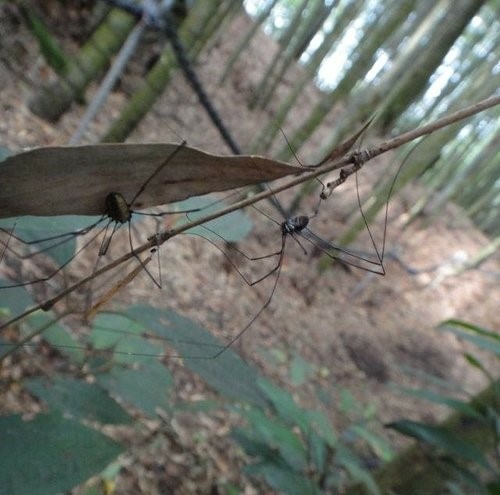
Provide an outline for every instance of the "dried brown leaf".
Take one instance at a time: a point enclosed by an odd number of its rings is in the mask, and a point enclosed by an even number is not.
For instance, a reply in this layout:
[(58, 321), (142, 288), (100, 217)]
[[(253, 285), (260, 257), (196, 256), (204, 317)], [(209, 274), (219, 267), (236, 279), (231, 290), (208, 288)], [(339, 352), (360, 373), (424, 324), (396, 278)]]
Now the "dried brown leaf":
[(10, 157), (0, 164), (1, 177), (0, 190), (0, 218), (28, 215), (48, 216), (73, 214), (84, 215), (99, 215), (105, 212), (105, 197), (111, 192), (120, 192), (127, 201), (131, 201), (142, 186), (162, 164), (167, 163), (152, 179), (130, 207), (135, 210), (176, 202), (190, 197), (269, 181), (289, 175), (302, 173), (305, 169), (259, 156), (217, 156), (184, 145), (172, 144), (101, 144), (72, 147), (53, 147), (39, 148)]

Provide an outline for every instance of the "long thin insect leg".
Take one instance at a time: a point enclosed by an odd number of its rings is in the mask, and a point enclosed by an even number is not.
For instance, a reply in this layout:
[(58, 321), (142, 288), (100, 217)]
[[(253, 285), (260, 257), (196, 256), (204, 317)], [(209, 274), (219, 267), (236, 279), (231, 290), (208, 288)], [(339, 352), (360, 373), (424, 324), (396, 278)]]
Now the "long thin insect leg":
[[(12, 239), (13, 233), (13, 232), (15, 229), (17, 221), (16, 221), (12, 227), (11, 231), (9, 232), (8, 233), (8, 237), (6, 242), (5, 243), (2, 241), (3, 248), (0, 257), (0, 262), (3, 261), (3, 260), (5, 253), (9, 246), (10, 240)], [(7, 231), (3, 229), (0, 230), (5, 231), (3, 232), (7, 233)]]
[(129, 231), (128, 229), (129, 244), (131, 251), (133, 255), (137, 260), (144, 270), (145, 272), (157, 287), (160, 289), (162, 288), (161, 283), (162, 282), (159, 283), (150, 272), (144, 263), (139, 256), (135, 253), (133, 245), (132, 237), (131, 232), (131, 224), (129, 221)]
[[(110, 219), (106, 225), (105, 234), (101, 243), (101, 245), (98, 252), (98, 256), (100, 257), (106, 255), (110, 245), (112, 237), (118, 228), (119, 224), (116, 220)], [(112, 222), (114, 222), (113, 229), (110, 235), (108, 237), (107, 233), (108, 229)]]
[[(111, 217), (104, 228), (104, 235), (100, 247), (98, 251), (98, 256), (95, 263), (94, 267), (92, 271), (92, 275), (94, 275), (98, 268), (101, 258), (106, 255), (109, 249), (110, 244), (114, 234), (119, 226), (119, 222)], [(88, 284), (88, 288), (86, 300), (86, 307), (89, 308), (92, 306), (92, 292), (93, 276)], [(108, 237), (108, 230), (111, 224), (113, 222), (113, 228), (111, 233)], [(88, 314), (88, 309), (85, 313)]]
[[(304, 165), (297, 155), (286, 135), (282, 128), (280, 126), (279, 129), (285, 140), (290, 151), (293, 155), (298, 164), (303, 168), (309, 170), (314, 169), (317, 165), (310, 166), (308, 165)], [(293, 200), (290, 206), (286, 211), (282, 213), (285, 218), (292, 216), (299, 206), (299, 204), (303, 198), (303, 194), (299, 193)], [(324, 190), (326, 186), (323, 182), (318, 176), (313, 179), (320, 184), (323, 190)], [(320, 205), (321, 199), (314, 211), (314, 216), (316, 215)]]
[[(355, 174), (357, 199), (358, 206), (371, 241), (371, 243), (374, 249), (380, 266), (382, 271), (380, 273), (385, 275), (385, 268), (383, 263), (385, 252), (387, 233), (387, 227), (389, 207), (390, 200), (399, 175), (404, 165), (413, 151), (421, 143), (417, 143), (414, 147), (412, 147), (399, 166), (393, 179), (390, 186), (385, 204), (384, 221), (384, 225), (382, 239), (382, 249), (379, 251), (370, 228), (369, 224), (363, 209), (359, 192), (358, 181), (358, 173)], [(357, 159), (363, 164), (369, 156), (361, 156)], [(365, 258), (359, 257), (361, 260), (368, 261)]]
[[(17, 241), (25, 245), (30, 246), (43, 243), (51, 240), (62, 239), (56, 243), (38, 250), (35, 252), (24, 256), (24, 258), (28, 258), (39, 254), (52, 249), (69, 241), (73, 238), (81, 235), (85, 235), (102, 222), (106, 217), (102, 216), (99, 220), (85, 228), (75, 231), (67, 233), (61, 234), (56, 235), (37, 240), (27, 241), (19, 237), (12, 233), (12, 237)], [(0, 227), (0, 231), (2, 232), (9, 233), (6, 229)], [(62, 238), (69, 237), (66, 239)]]
[[(378, 260), (376, 261), (356, 255), (344, 249), (329, 243), (325, 241), (308, 229), (304, 229), (300, 234), (303, 238), (309, 242), (330, 258), (346, 264), (350, 266), (381, 275), (385, 275), (385, 270), (382, 264)], [(354, 262), (335, 253), (341, 253), (345, 255), (364, 262), (369, 265), (373, 265), (379, 268), (377, 269), (371, 268), (360, 263)]]
[[(242, 330), (241, 330), (215, 354), (208, 359), (214, 359), (218, 358), (221, 354), (229, 348), (246, 333), (246, 332), (254, 323), (266, 309), (270, 304), (273, 298), (275, 292), (277, 288), (278, 283), (281, 272), (283, 257), (281, 255), (279, 263), (273, 271), (273, 272), (277, 271), (277, 273), (273, 287), (268, 297), (265, 302), (256, 314), (252, 318)], [(283, 235), (282, 240), (282, 251), (284, 256), (286, 241), (286, 235)]]
[[(188, 233), (188, 235), (195, 235), (200, 237), (209, 242), (221, 252), (240, 276), (249, 286), (253, 286), (263, 281), (278, 269), (279, 264), (281, 263), (281, 259), (283, 255), (283, 247), (277, 252), (258, 257), (250, 257), (242, 251), (235, 247), (233, 248), (240, 254), (250, 261), (255, 261), (269, 258), (275, 256), (279, 256), (279, 260), (275, 267), (265, 274), (259, 278), (253, 281), (251, 281), (244, 275), (231, 258), (223, 249), (210, 239), (200, 234), (194, 233)], [(216, 235), (220, 237), (217, 233), (207, 228), (211, 232)]]
[(129, 203), (129, 205), (133, 205), (133, 204), (137, 199), (144, 191), (148, 185), (154, 178), (168, 163), (187, 143), (184, 139), (181, 144), (160, 164), (157, 168), (147, 179), (141, 186), (137, 192)]
[[(250, 281), (226, 252), (219, 246), (213, 241), (209, 238), (202, 235), (198, 233), (187, 233), (187, 235), (192, 235), (200, 237), (211, 244), (223, 254), (223, 255), (231, 265), (232, 267), (238, 274), (248, 286), (255, 285), (255, 282)], [(251, 258), (237, 248), (234, 247), (235, 250), (247, 259), (251, 261), (262, 259), (261, 257), (257, 258)], [(269, 257), (277, 255), (281, 255), (281, 251), (265, 256)], [(213, 232), (215, 235), (219, 235), (217, 233)]]
[[(276, 271), (278, 265), (261, 277), (252, 282), (244, 275), (231, 258), (223, 249), (210, 239), (200, 234), (192, 233), (187, 232), (188, 235), (196, 235), (209, 242), (221, 252), (245, 282), (250, 286), (255, 285), (262, 281)], [(251, 257), (233, 245), (233, 249), (246, 259), (249, 261), (255, 261), (270, 258), (274, 256), (282, 256), (283, 252), (283, 246), (279, 251), (261, 256)], [(212, 234), (220, 238), (222, 241), (226, 242), (222, 236), (212, 229), (204, 225), (200, 225), (205, 229)]]
[(87, 242), (79, 249), (77, 251), (71, 258), (61, 265), (54, 271), (50, 274), (45, 277), (32, 281), (20, 282), (20, 283), (3, 286), (0, 286), (0, 289), (4, 289), (17, 287), (21, 287), (29, 285), (33, 285), (37, 283), (44, 282), (48, 281), (68, 265), (77, 256), (91, 244), (105, 229), (105, 227), (98, 232)]
[[(279, 263), (275, 268), (272, 273), (277, 272), (276, 278), (271, 291), (266, 300), (259, 310), (244, 327), (223, 346), (221, 346), (217, 352), (211, 356), (170, 355), (165, 357), (174, 358), (196, 360), (202, 359), (207, 360), (217, 359), (222, 354), (244, 335), (266, 309), (270, 305), (277, 287), (281, 271), (283, 256), (281, 256)], [(284, 255), (286, 241), (286, 235), (283, 235), (282, 240), (282, 251)]]
[(290, 235), (292, 238), (299, 246), (302, 250), (305, 255), (307, 255), (308, 254), (306, 249), (303, 245), (295, 235), (295, 233), (291, 233)]
[(383, 258), (385, 249), (386, 233), (387, 223), (388, 203), (389, 197), (386, 203), (386, 214), (384, 224), (384, 230), (382, 247), (381, 254), (380, 254), (377, 246), (368, 223), (367, 219), (363, 210), (360, 197), (358, 185), (358, 175), (356, 171), (355, 177), (357, 198), (359, 209), (368, 233), (373, 247), (381, 267), (385, 274), (385, 270), (383, 264)]

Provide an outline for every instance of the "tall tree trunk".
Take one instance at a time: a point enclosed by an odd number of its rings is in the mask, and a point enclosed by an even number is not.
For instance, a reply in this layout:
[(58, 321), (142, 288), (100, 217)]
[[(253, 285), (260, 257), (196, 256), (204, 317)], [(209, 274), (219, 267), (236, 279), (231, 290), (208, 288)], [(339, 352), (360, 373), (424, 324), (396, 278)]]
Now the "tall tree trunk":
[(251, 27), (244, 37), (243, 36), (231, 55), (219, 80), (220, 85), (224, 82), (236, 61), (244, 50), (249, 46), (252, 39), (259, 29), (269, 16), (272, 10), (278, 1), (279, 0), (271, 0), (268, 5), (253, 22)]
[(111, 56), (118, 51), (132, 29), (135, 23), (134, 17), (118, 9), (113, 9), (88, 41), (81, 49), (79, 53), (68, 67), (65, 76), (60, 78), (55, 82), (41, 89), (30, 101), (29, 107), (32, 112), (48, 121), (55, 122), (67, 111), (75, 99), (81, 99), (88, 85), (109, 63)]
[(361, 8), (362, 3), (355, 1), (350, 1), (342, 10), (332, 27), (331, 31), (325, 35), (324, 40), (306, 65), (304, 75), (297, 80), (285, 100), (280, 106), (275, 116), (265, 127), (253, 142), (250, 148), (252, 152), (256, 152), (263, 153), (269, 149), (285, 119), (296, 103), (297, 99), (305, 86), (315, 75), (323, 60), (328, 53), (332, 53), (335, 49), (336, 44), (349, 22), (356, 18)]
[(445, 56), (471, 20), (485, 2), (485, 0), (457, 0), (450, 5), (445, 17), (445, 21), (438, 30), (434, 31), (433, 35), (426, 44), (425, 48), (420, 52), (418, 58), (408, 67), (403, 76), (384, 100), (383, 105), (379, 112), (379, 121), (381, 128), (386, 131), (394, 122), (409, 106), (412, 102), (419, 98), (427, 87), (430, 77), (441, 63)]
[(333, 1), (329, 6), (325, 4), (324, 0), (319, 0), (316, 5), (316, 6), (307, 17), (305, 23), (305, 27), (301, 32), (292, 50), (292, 56), (297, 62), (306, 50), (314, 36), (319, 32), (332, 11), (336, 6), (337, 1)]
[[(168, 44), (157, 62), (147, 75), (143, 85), (128, 101), (119, 118), (115, 121), (102, 139), (103, 142), (121, 142), (128, 136), (152, 107), (157, 99), (163, 92), (173, 73), (178, 67), (176, 58), (170, 44)], [(177, 33), (191, 60), (194, 60), (203, 46), (198, 40), (206, 40), (211, 39), (206, 34), (207, 25), (212, 30), (212, 25), (208, 23), (218, 8), (220, 3), (215, 0), (197, 2), (190, 12)]]
[[(280, 59), (278, 68), (276, 67), (270, 82), (259, 97), (259, 104), (263, 109), (267, 106), (274, 95), (276, 88), (283, 80), (288, 70), (296, 62), (297, 48), (297, 44), (303, 44), (303, 38), (311, 29), (310, 22), (316, 27), (318, 18), (322, 19), (325, 12), (325, 8), (323, 0), (318, 0), (316, 5), (303, 23), (301, 29), (297, 32), (296, 39), (292, 40), (291, 46), (284, 51), (284, 56)], [(329, 13), (333, 5), (327, 9)]]
[[(291, 147), (296, 150), (310, 136), (336, 103), (340, 101), (368, 71), (372, 64), (372, 60), (376, 52), (396, 29), (411, 11), (414, 5), (415, 0), (406, 0), (397, 3), (398, 7), (393, 9), (390, 15), (382, 15), (381, 20), (375, 20), (366, 28), (367, 36), (357, 49), (350, 68), (333, 91), (328, 94), (313, 110), (308, 118), (290, 140)], [(291, 155), (288, 147), (283, 147), (278, 155), (278, 159), (285, 160)], [(331, 140), (325, 148), (331, 149), (339, 142), (343, 135), (336, 134), (334, 140)], [(373, 111), (367, 109), (367, 114)], [(357, 121), (366, 120), (357, 118)]]
[(301, 23), (302, 16), (308, 4), (312, 0), (302, 0), (302, 3), (297, 8), (294, 16), (290, 24), (279, 40), (280, 48), (269, 65), (264, 75), (256, 88), (254, 96), (250, 103), (250, 107), (253, 108), (259, 104), (261, 96), (266, 89), (277, 65), (284, 54), (284, 51), (295, 35)]

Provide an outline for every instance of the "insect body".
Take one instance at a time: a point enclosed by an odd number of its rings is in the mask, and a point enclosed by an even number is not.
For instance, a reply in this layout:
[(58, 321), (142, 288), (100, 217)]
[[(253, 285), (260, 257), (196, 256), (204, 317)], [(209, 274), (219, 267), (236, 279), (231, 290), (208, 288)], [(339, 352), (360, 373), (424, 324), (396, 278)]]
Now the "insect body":
[(111, 192), (106, 197), (105, 202), (106, 210), (106, 214), (112, 219), (122, 224), (130, 221), (132, 216), (132, 212), (129, 207), (125, 199), (121, 193)]
[(306, 228), (309, 223), (309, 217), (304, 215), (300, 216), (296, 216), (285, 220), (281, 225), (283, 235), (287, 235), (289, 234), (293, 236), (294, 233), (301, 232), (305, 228)]
[(109, 236), (104, 238), (99, 251), (99, 256), (104, 256), (107, 252), (114, 233), (119, 226), (123, 224), (131, 221), (132, 216), (132, 212), (122, 193), (112, 192), (106, 196), (105, 203), (105, 208), (106, 214), (109, 218), (111, 223), (113, 220), (115, 223), (112, 234)]

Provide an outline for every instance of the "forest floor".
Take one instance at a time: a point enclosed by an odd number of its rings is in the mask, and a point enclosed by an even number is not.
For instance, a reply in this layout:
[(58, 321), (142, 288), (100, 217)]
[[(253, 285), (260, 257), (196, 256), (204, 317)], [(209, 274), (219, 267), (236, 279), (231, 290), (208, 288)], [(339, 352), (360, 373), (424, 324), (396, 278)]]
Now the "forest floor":
[[(486, 382), (464, 362), (463, 353), (472, 349), (448, 333), (436, 331), (436, 325), (449, 318), (462, 319), (490, 329), (499, 329), (500, 263), (496, 259), (456, 276), (449, 276), (457, 257), (474, 257), (489, 241), (454, 205), (447, 205), (438, 218), (422, 216), (405, 228), (408, 211), (421, 192), (421, 186), (412, 186), (390, 202), (386, 253), (395, 253), (408, 265), (423, 272), (413, 276), (389, 255), (385, 261), (386, 277), (336, 265), (320, 275), (317, 269), (318, 257), (306, 256), (294, 242), (289, 242), (277, 289), (270, 306), (234, 346), (248, 362), (255, 364), (267, 376), (289, 389), (300, 404), (325, 410), (339, 431), (353, 419), (337, 406), (344, 391), (349, 391), (361, 409), (374, 405), (378, 422), (373, 427), (381, 432), (383, 423), (404, 418), (438, 421), (447, 411), (396, 392), (389, 384), (404, 386), (417, 384), (416, 378), (404, 369), (410, 367), (457, 383), (470, 392), (478, 392)], [(161, 307), (169, 306), (211, 328), (241, 329), (258, 310), (273, 284), (271, 277), (255, 290), (246, 287), (222, 255), (200, 239), (182, 238), (161, 248), (164, 285), (163, 291), (152, 290), (148, 277), (138, 278), (118, 296), (116, 304), (143, 301)], [(172, 454), (149, 444), (137, 447), (129, 457), (128, 473), (117, 487), (117, 493), (155, 493), (154, 482), (148, 479), (148, 466), (170, 462), (165, 474), (167, 486), (177, 486), (175, 493), (205, 493), (222, 478), (241, 482), (241, 453), (226, 439), (232, 419), (227, 413), (178, 419), (176, 426), (184, 450)], [(249, 26), (249, 18), (238, 17), (200, 58), (195, 68), (216, 108), (242, 148), (248, 148), (302, 69), (292, 66), (271, 105), (264, 110), (249, 111), (247, 103), (278, 47), (272, 40), (260, 32), (239, 59), (224, 86), (217, 81), (238, 38)], [(0, 123), (0, 144), (16, 151), (28, 147), (66, 144), (85, 109), (76, 105), (54, 126), (31, 115), (26, 103), (39, 86), (49, 78), (36, 44), (22, 27), (12, 25), (11, 41), (3, 55), (13, 62), (13, 52), (18, 54), (13, 67), (0, 69), (0, 103), (4, 117)], [(130, 137), (129, 142), (178, 142), (181, 137), (190, 145), (217, 154), (229, 153), (182, 75), (178, 74), (153, 111)], [(314, 232), (333, 240), (345, 227), (346, 219), (356, 208), (356, 194), (353, 180), (326, 201), (314, 223)], [(255, 211), (247, 211), (254, 223), (253, 231), (238, 247), (255, 256), (277, 250), (281, 241), (279, 226)], [(145, 46), (134, 62), (135, 71), (125, 78), (93, 126), (87, 142), (91, 142), (108, 127), (110, 117), (118, 115), (130, 89), (139, 77), (140, 63), (154, 44)], [(401, 159), (391, 154), (367, 164), (359, 176), (361, 194), (366, 198), (380, 174), (394, 173)], [(317, 151), (342, 117), (342, 108), (333, 110), (318, 131), (299, 152), (304, 164), (318, 159)], [(282, 130), (290, 135), (321, 95), (311, 84), (299, 97)], [(176, 363), (179, 397), (192, 401), (211, 396), (201, 380), (180, 369)], [(3, 410), (27, 412), (32, 405), (24, 393), (3, 404)], [(242, 267), (252, 278), (266, 271), (264, 265), (255, 261)], [(316, 202), (316, 193), (305, 200), (299, 213), (310, 213)], [(355, 243), (358, 250), (374, 252), (365, 234)], [(90, 255), (78, 261), (81, 270), (90, 270), (96, 258)], [(384, 216), (373, 222), (372, 229), (380, 243)], [(193, 449), (205, 460), (203, 469), (193, 463)], [(205, 439), (200, 446), (190, 434), (195, 427)], [(280, 222), (279, 215), (267, 204), (261, 207)], [(289, 191), (278, 198), (286, 204), (296, 191)], [(363, 143), (377, 142), (377, 136), (368, 135)], [(275, 146), (282, 147), (284, 141), (279, 133)], [(301, 362), (302, 377), (293, 374)], [(75, 49), (68, 38), (68, 50)]]

